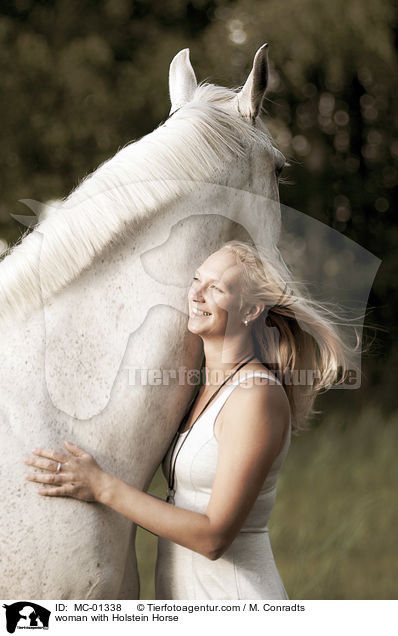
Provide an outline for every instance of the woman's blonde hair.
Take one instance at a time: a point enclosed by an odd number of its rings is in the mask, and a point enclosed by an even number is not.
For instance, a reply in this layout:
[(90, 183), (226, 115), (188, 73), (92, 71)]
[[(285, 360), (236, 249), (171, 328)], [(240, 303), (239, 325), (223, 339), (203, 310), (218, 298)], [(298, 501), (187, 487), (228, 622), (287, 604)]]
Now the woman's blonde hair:
[[(308, 418), (319, 412), (312, 409), (317, 393), (328, 391), (332, 385), (345, 383), (349, 371), (361, 372), (353, 361), (353, 354), (358, 351), (360, 344), (359, 330), (363, 323), (344, 322), (335, 312), (340, 309), (334, 304), (314, 300), (303, 285), (292, 280), (286, 280), (288, 269), (265, 251), (253, 244), (233, 240), (224, 244), (221, 249), (232, 250), (242, 268), (242, 286), (240, 309), (245, 305), (265, 304), (265, 310), (253, 321), (252, 334), (256, 356), (278, 377), (285, 389), (290, 404), (292, 419), (292, 432), (296, 434), (308, 428)], [(348, 344), (340, 331), (339, 327), (348, 325), (354, 329), (356, 338), (355, 346)]]

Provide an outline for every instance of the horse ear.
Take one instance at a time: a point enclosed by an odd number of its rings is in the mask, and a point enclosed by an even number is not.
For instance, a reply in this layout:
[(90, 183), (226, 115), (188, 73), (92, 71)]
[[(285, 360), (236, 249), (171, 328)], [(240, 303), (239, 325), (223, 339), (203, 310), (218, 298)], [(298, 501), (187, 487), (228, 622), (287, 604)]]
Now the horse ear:
[(241, 114), (249, 119), (254, 120), (258, 115), (260, 111), (267, 87), (268, 79), (268, 45), (266, 42), (257, 52), (255, 56), (252, 69), (245, 84), (237, 96), (239, 110)]
[(192, 99), (194, 92), (197, 87), (197, 80), (189, 58), (189, 49), (187, 48), (180, 51), (173, 59), (170, 65), (169, 74), (169, 89), (171, 104), (170, 115), (179, 108), (184, 105)]

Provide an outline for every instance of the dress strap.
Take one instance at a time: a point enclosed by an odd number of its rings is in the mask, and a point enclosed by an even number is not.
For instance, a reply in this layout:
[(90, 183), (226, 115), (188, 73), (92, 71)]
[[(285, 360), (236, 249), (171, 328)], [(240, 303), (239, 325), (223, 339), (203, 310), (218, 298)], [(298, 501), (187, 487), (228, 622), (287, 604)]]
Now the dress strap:
[[(216, 412), (218, 414), (224, 404), (234, 389), (242, 382), (253, 377), (258, 377), (269, 378), (271, 381), (270, 385), (278, 384), (282, 386), (281, 382), (270, 372), (255, 372), (247, 371), (240, 376), (235, 378), (231, 384), (227, 385), (219, 396), (214, 401), (212, 413)], [(210, 406), (209, 412), (212, 408)], [(217, 408), (215, 409), (216, 404)]]
[(252, 377), (261, 377), (268, 378), (272, 380), (271, 384), (277, 383), (277, 384), (281, 385), (280, 381), (275, 375), (270, 372), (266, 371), (263, 372), (259, 371), (255, 372), (247, 371), (243, 371), (242, 375), (235, 378), (231, 384), (236, 385), (243, 381)]

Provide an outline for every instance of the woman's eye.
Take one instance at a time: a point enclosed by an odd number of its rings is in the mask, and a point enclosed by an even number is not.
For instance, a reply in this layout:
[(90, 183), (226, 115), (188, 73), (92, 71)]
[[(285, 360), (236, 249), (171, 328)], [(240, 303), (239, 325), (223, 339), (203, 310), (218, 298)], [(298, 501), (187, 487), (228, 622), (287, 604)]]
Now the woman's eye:
[[(212, 284), (208, 286), (211, 287), (217, 290), (218, 292), (223, 293), (225, 292), (213, 284)], [(194, 281), (198, 281), (199, 279), (198, 277), (194, 276), (192, 280)]]

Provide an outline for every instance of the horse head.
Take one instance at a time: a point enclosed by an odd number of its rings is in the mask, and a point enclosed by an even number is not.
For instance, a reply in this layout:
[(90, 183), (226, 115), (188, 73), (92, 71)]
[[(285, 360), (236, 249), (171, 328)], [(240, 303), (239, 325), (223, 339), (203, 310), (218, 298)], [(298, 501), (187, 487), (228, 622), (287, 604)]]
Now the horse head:
[[(183, 313), (189, 277), (181, 284), (173, 284), (178, 272), (189, 272), (189, 260), (196, 266), (224, 241), (236, 237), (240, 225), (240, 237), (251, 238), (273, 250), (279, 241), (280, 213), (277, 174), (286, 159), (273, 144), (262, 109), (268, 82), (267, 45), (263, 45), (255, 55), (252, 69), (242, 90), (236, 91), (206, 83), (198, 84), (190, 62), (188, 49), (179, 52), (171, 62), (169, 71), (170, 115), (163, 124), (140, 140), (125, 147), (80, 184), (78, 188), (36, 227), (29, 241), (35, 238), (39, 272), (38, 297), (43, 305), (46, 330), (46, 381), (49, 394), (56, 408), (74, 417), (85, 419), (95, 416), (107, 406), (131, 336), (139, 331), (154, 306), (167, 305)], [(174, 231), (180, 248), (176, 251), (170, 238)], [(163, 252), (163, 266), (157, 261)]]

